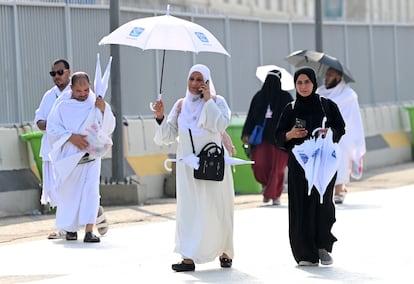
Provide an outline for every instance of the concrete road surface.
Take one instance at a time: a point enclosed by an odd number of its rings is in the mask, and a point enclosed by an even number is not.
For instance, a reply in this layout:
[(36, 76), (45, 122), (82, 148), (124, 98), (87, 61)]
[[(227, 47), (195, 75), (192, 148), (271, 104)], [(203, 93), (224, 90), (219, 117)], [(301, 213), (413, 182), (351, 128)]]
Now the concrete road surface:
[(196, 265), (196, 272), (178, 273), (171, 271), (171, 264), (179, 261), (180, 256), (173, 253), (175, 223), (173, 219), (160, 222), (149, 222), (141, 225), (133, 224), (126, 226), (112, 227), (99, 244), (86, 244), (82, 242), (83, 233), (79, 234), (80, 240), (74, 241), (37, 239), (17, 242), (9, 242), (0, 246), (0, 283), (6, 284), (15, 283), (183, 283), (191, 284), (208, 283), (369, 283), (414, 283), (414, 251), (412, 226), (414, 191), (414, 185), (401, 186), (365, 191), (355, 191), (349, 193), (344, 204), (337, 206), (337, 221), (333, 230), (338, 240), (333, 249), (334, 264), (329, 266), (309, 267), (298, 267), (291, 254), (288, 237), (288, 221), (286, 201), (279, 207), (259, 205), (255, 207), (235, 211), (235, 227), (234, 238), (236, 255), (231, 269), (221, 269), (218, 260), (206, 264)]

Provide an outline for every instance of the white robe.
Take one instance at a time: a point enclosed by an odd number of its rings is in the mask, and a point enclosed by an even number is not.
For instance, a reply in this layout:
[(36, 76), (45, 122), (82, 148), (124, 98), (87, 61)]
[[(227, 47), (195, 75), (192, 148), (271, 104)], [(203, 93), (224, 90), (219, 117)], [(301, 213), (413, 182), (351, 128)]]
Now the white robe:
[(72, 144), (68, 140), (72, 133), (79, 134), (84, 134), (85, 123), (91, 112), (95, 112), (100, 130), (104, 131), (109, 137), (115, 128), (115, 118), (112, 113), (110, 106), (106, 103), (105, 111), (103, 115), (100, 110), (95, 107), (95, 95), (91, 92), (87, 100), (82, 102), (73, 99), (61, 100), (55, 105), (48, 117), (48, 123), (47, 130), (49, 141), (52, 146), (49, 156), (54, 170), (58, 201), (57, 202), (56, 223), (57, 227), (63, 230), (71, 232), (75, 232), (87, 224), (95, 224), (99, 205), (99, 182), (101, 166), (101, 157), (95, 157), (95, 160), (84, 164), (77, 164), (85, 153)]
[[(231, 258), (234, 258), (233, 237), (234, 192), (232, 172), (230, 166), (226, 165), (224, 180), (220, 182), (199, 180), (193, 178), (193, 168), (181, 162), (177, 162), (176, 167), (177, 206), (176, 223), (175, 252), (180, 254), (185, 258), (191, 259), (196, 263), (203, 263), (208, 262), (225, 253)], [(193, 139), (196, 153), (198, 153), (205, 144), (212, 141), (220, 145), (222, 140), (221, 135), (229, 124), (231, 113), (223, 97), (217, 96), (216, 103), (211, 99), (205, 103), (202, 99), (193, 111), (195, 122), (183, 121), (182, 116), (176, 114), (179, 101), (175, 104), (169, 115), (157, 129), (154, 141), (159, 145), (172, 143), (178, 140), (177, 155), (177, 160), (192, 154), (192, 149), (188, 125), (192, 130)], [(188, 110), (185, 99), (182, 108), (182, 112)], [(190, 99), (191, 95), (187, 95), (186, 99)]]
[[(42, 158), (42, 185), (41, 204), (46, 204), (50, 203), (51, 206), (56, 206), (56, 188), (54, 187), (55, 183), (53, 175), (52, 168), (48, 155), (51, 149), (50, 144), (48, 140), (46, 131), (44, 131), (42, 137), (40, 153), (39, 153)], [(57, 86), (55, 86), (48, 90), (43, 96), (40, 104), (38, 108), (35, 112), (34, 122), (36, 125), (38, 121), (41, 120), (47, 121), (47, 118), (54, 104), (57, 99), (63, 97), (63, 93), (71, 92), (70, 85), (68, 84), (65, 89), (61, 91)]]
[(345, 133), (339, 142), (341, 153), (337, 175), (336, 184), (347, 184), (350, 180), (350, 174), (352, 167), (352, 162), (360, 164), (360, 160), (366, 152), (365, 136), (363, 126), (357, 94), (348, 84), (342, 80), (336, 87), (327, 90), (324, 84), (316, 91), (322, 96), (332, 100), (337, 104), (345, 122)]

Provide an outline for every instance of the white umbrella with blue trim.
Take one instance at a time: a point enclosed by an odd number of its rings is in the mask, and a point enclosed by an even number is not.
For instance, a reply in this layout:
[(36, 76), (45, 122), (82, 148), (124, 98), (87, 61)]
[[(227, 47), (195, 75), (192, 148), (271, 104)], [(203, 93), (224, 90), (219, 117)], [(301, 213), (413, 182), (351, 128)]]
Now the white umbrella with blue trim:
[(166, 15), (142, 18), (133, 20), (124, 24), (100, 40), (99, 45), (112, 44), (126, 45), (139, 48), (143, 50), (163, 50), (163, 54), (159, 95), (159, 99), (162, 93), (162, 82), (166, 49), (167, 50), (184, 51), (188, 51), (196, 53), (203, 52), (207, 52), (218, 53), (231, 56), (213, 34), (205, 28), (195, 23), (170, 15), (168, 4)]

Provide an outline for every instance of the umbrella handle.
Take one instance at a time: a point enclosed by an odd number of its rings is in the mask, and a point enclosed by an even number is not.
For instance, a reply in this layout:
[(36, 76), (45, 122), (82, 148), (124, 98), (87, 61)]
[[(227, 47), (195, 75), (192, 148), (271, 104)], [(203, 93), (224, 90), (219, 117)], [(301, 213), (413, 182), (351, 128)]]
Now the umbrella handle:
[(169, 172), (173, 171), (172, 170), (172, 168), (168, 166), (168, 163), (171, 163), (176, 162), (176, 159), (166, 159), (164, 162), (164, 168)]
[(327, 120), (326, 116), (324, 117), (323, 118), (322, 123), (322, 127), (317, 128), (313, 130), (312, 134), (313, 138), (318, 131), (323, 129), (326, 128), (326, 124)]
[(314, 137), (318, 131), (324, 129), (321, 127), (314, 129), (312, 133), (313, 138)]
[[(150, 110), (154, 112), (155, 110), (153, 107), (153, 102), (150, 102), (149, 105)], [(159, 95), (158, 93), (157, 101), (160, 101), (162, 97), (162, 96), (161, 92)]]

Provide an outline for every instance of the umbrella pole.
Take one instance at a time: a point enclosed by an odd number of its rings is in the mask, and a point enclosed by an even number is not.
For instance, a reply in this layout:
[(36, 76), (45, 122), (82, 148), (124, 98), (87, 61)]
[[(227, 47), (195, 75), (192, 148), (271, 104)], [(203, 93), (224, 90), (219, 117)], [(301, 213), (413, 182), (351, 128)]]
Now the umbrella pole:
[[(163, 74), (164, 70), (165, 54), (165, 50), (163, 50), (162, 67), (161, 72), (160, 85), (158, 97), (157, 99), (158, 101), (161, 100), (162, 96), (162, 88)], [(154, 112), (155, 110), (153, 106), (153, 104), (151, 101), (149, 104), (149, 108)]]
[(163, 50), (162, 66), (161, 72), (160, 85), (159, 93), (160, 97), (162, 93), (162, 88), (163, 74), (164, 70), (165, 54), (165, 50)]

